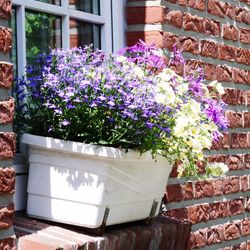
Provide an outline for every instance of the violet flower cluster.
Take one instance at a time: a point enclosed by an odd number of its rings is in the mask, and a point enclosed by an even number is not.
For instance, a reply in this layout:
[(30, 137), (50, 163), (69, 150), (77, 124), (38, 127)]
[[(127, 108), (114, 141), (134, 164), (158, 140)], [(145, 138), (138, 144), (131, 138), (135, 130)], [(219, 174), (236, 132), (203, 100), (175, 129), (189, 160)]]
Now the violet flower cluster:
[[(141, 41), (134, 46), (125, 48), (116, 55), (106, 54), (100, 50), (93, 50), (91, 46), (66, 50), (58, 49), (52, 50), (49, 55), (39, 57), (36, 65), (28, 66), (24, 77), (15, 82), (14, 94), (16, 101), (16, 122), (22, 125), (20, 130), (35, 134), (67, 140), (138, 150), (142, 153), (151, 150), (153, 158), (162, 153), (168, 160), (174, 161), (179, 160), (183, 163), (179, 169), (179, 175), (198, 176), (197, 162), (205, 160), (202, 150), (210, 148), (213, 140), (218, 140), (221, 135), (220, 131), (228, 126), (224, 114), (224, 105), (219, 98), (223, 90), (219, 84), (214, 81), (210, 87), (210, 92), (205, 85), (203, 73), (199, 70), (185, 77), (178, 76), (166, 63), (163, 51), (152, 45), (148, 45)], [(208, 165), (208, 173), (219, 175), (224, 173), (220, 167)], [(185, 63), (178, 50), (171, 58), (172, 63)]]

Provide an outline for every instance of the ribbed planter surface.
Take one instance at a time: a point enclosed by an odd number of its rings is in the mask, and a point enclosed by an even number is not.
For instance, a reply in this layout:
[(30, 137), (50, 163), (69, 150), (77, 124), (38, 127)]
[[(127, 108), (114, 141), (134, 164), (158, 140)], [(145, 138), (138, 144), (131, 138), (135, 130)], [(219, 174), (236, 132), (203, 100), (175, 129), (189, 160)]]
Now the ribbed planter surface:
[(29, 145), (29, 169), (27, 213), (31, 216), (91, 228), (98, 228), (103, 224), (110, 225), (144, 219), (155, 216), (159, 213), (161, 201), (164, 193), (171, 167), (166, 159), (159, 156), (156, 161), (152, 158), (150, 153), (140, 154), (139, 152), (133, 151), (126, 152), (122, 150), (114, 148), (67, 141), (28, 134), (24, 134), (22, 138), (22, 142)]

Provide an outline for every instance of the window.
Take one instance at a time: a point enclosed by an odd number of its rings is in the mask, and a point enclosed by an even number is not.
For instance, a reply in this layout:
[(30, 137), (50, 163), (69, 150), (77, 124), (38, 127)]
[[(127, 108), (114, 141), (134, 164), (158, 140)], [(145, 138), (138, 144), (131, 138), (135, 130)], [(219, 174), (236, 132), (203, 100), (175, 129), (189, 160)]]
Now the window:
[[(45, 52), (46, 54), (50, 49), (61, 47), (65, 49), (72, 47), (77, 47), (92, 43), (95, 48), (99, 48), (109, 52), (115, 51), (123, 46), (123, 40), (121, 43), (121, 36), (123, 39), (123, 27), (124, 19), (119, 22), (117, 20), (123, 18), (124, 5), (125, 0), (35, 0), (13, 0), (13, 13), (12, 18), (13, 42), (16, 42), (16, 46), (13, 45), (12, 60), (16, 69), (16, 75), (21, 76), (24, 68), (29, 63), (33, 63), (37, 54)], [(120, 22), (120, 27), (116, 26)]]

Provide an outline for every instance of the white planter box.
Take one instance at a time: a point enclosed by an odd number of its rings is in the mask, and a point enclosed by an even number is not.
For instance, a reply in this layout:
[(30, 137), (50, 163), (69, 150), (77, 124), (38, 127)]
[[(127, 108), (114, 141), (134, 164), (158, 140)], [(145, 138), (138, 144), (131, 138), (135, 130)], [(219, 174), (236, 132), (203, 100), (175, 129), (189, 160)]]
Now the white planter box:
[(104, 223), (109, 225), (144, 219), (150, 216), (155, 217), (159, 212), (162, 197), (164, 193), (171, 167), (166, 159), (159, 156), (157, 161), (153, 160), (150, 153), (146, 153), (141, 156), (138, 152), (134, 151), (125, 152), (124, 150), (113, 148), (66, 141), (45, 137), (36, 136), (28, 134), (24, 134), (22, 138), (22, 142), (29, 145), (29, 162), (28, 199), (27, 212), (30, 216), (42, 218), (60, 222), (92, 228), (98, 228)]

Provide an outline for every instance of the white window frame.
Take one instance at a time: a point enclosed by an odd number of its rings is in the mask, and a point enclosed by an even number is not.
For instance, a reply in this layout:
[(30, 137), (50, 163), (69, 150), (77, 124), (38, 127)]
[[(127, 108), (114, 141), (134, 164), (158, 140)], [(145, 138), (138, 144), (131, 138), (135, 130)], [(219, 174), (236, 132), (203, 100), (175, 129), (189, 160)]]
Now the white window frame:
[[(25, 9), (52, 14), (61, 17), (62, 22), (62, 48), (68, 49), (70, 45), (69, 26), (70, 17), (79, 21), (86, 21), (92, 23), (101, 25), (101, 46), (104, 51), (108, 53), (118, 51), (125, 46), (125, 10), (126, 0), (100, 0), (100, 15), (92, 14), (72, 9), (67, 8), (68, 0), (61, 0), (61, 6), (58, 6), (41, 2), (34, 0), (12, 0), (12, 4), (16, 11), (16, 22), (17, 60), (18, 69), (17, 74), (18, 78), (22, 76), (26, 65), (26, 46), (25, 23)], [(21, 210), (26, 208), (27, 173), (28, 169), (25, 158), (25, 154), (21, 153), (17, 153), (14, 161), (14, 165), (17, 174), (14, 201), (17, 210)], [(25, 151), (22, 147), (21, 147), (21, 151)]]
[(92, 14), (85, 12), (68, 8), (68, 0), (61, 0), (61, 6), (45, 3), (34, 0), (12, 0), (12, 6), (16, 8), (17, 38), (17, 54), (18, 76), (21, 76), (26, 65), (26, 56), (25, 13), (25, 9), (46, 13), (55, 15), (61, 17), (62, 33), (62, 48), (68, 49), (70, 45), (69, 26), (69, 22), (70, 18), (95, 24), (101, 25), (101, 47), (107, 53), (117, 51), (124, 46), (125, 42), (124, 35), (125, 21), (124, 16), (125, 0), (100, 0), (100, 15)]

